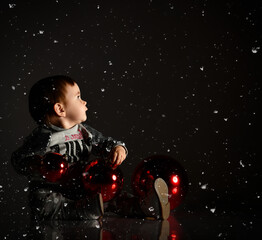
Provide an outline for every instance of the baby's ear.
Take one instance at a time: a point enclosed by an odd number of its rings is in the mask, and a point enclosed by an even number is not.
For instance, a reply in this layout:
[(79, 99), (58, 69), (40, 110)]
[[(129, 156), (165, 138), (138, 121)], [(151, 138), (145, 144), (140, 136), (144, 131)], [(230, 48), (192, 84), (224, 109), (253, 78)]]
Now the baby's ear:
[(65, 117), (65, 110), (63, 104), (59, 103), (55, 103), (57, 104), (54, 104), (54, 110), (57, 115), (61, 117)]

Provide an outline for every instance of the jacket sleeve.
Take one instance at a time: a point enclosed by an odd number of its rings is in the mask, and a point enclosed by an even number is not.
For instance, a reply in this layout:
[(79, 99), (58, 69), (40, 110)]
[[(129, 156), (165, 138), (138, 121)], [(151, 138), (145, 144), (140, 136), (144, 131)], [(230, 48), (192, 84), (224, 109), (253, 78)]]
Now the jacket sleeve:
[(12, 153), (11, 160), (12, 165), (17, 173), (20, 174), (28, 176), (33, 174), (32, 171), (32, 167), (38, 164), (39, 158), (40, 160), (39, 156), (43, 156), (45, 153), (46, 146), (48, 141), (49, 135), (46, 134), (40, 138), (38, 134), (39, 130), (40, 129), (35, 129), (24, 141), (22, 146)]
[(91, 133), (91, 138), (89, 138), (90, 144), (92, 145), (92, 149), (91, 151), (93, 155), (100, 157), (107, 158), (112, 150), (113, 149), (117, 146), (122, 146), (125, 150), (127, 155), (128, 153), (128, 151), (126, 147), (124, 142), (115, 140), (111, 137), (106, 137), (102, 135), (102, 133), (96, 130), (88, 125), (83, 125), (86, 129), (87, 131)]

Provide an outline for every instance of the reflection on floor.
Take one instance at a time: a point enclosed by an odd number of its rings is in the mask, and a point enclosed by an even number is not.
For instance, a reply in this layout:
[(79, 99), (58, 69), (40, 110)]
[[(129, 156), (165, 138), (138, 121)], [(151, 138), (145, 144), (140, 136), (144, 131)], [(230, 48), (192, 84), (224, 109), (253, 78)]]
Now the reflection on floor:
[(260, 232), (261, 222), (261, 218), (254, 218), (250, 216), (237, 214), (221, 214), (202, 212), (193, 212), (182, 211), (178, 212), (172, 212), (167, 221), (133, 218), (125, 218), (109, 215), (105, 216), (99, 221), (49, 221), (41, 224), (30, 223), (29, 218), (19, 220), (18, 215), (14, 216), (10, 216), (7, 220), (2, 222), (1, 229), (1, 239), (41, 239), (46, 240), (69, 239), (114, 240), (122, 239), (137, 240), (156, 240), (154, 239), (169, 240), (222, 239), (254, 239)]
[(106, 240), (125, 239), (140, 240), (169, 239), (175, 240), (182, 239), (186, 239), (181, 226), (176, 220), (172, 214), (169, 219), (164, 221), (147, 219), (125, 218), (121, 218), (113, 216), (106, 216), (102, 219), (98, 221), (95, 220), (91, 221), (49, 221), (42, 224), (41, 225), (32, 223), (26, 235), (27, 239), (84, 239), (101, 240), (108, 239)]

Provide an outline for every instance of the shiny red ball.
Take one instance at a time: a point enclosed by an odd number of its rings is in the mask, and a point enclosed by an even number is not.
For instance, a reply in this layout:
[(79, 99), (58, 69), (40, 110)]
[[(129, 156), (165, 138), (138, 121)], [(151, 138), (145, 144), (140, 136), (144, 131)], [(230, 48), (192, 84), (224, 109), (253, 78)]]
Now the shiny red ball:
[(173, 209), (177, 207), (183, 200), (186, 194), (188, 187), (188, 178), (185, 169), (180, 165), (178, 161), (171, 157), (162, 155), (155, 155), (144, 159), (136, 168), (132, 177), (132, 185), (134, 193), (140, 197), (144, 197), (147, 193), (153, 186), (154, 181), (156, 178), (160, 178), (164, 179), (168, 186), (169, 193), (170, 208)]
[(123, 176), (122, 171), (118, 168), (113, 170), (110, 166), (106, 164), (104, 160), (100, 159), (96, 159), (86, 166), (85, 170), (82, 175), (83, 175), (83, 182), (86, 193), (90, 195), (100, 192), (102, 195), (104, 203), (105, 202), (109, 201), (115, 197), (121, 192), (123, 184)]
[(46, 154), (45, 154), (41, 161), (40, 173), (42, 174), (43, 178), (44, 178), (49, 182), (57, 182), (63, 177), (66, 172), (68, 168), (68, 164), (64, 156), (58, 153), (51, 152)]

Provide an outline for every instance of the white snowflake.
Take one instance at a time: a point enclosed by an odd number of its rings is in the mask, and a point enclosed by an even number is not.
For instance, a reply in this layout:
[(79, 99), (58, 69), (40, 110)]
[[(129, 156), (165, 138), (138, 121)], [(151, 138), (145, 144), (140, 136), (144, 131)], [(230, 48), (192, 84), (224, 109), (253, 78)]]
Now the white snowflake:
[(216, 208), (211, 208), (210, 210), (213, 214), (215, 212)]
[(9, 6), (9, 8), (13, 8), (17, 5), (16, 4), (10, 3)]
[(255, 53), (253, 54), (257, 53), (260, 48), (261, 47), (252, 47), (252, 53)]
[(239, 162), (242, 167), (246, 167), (245, 166), (242, 161), (241, 159), (240, 162)]

